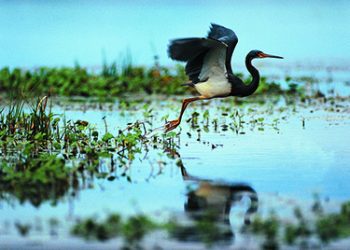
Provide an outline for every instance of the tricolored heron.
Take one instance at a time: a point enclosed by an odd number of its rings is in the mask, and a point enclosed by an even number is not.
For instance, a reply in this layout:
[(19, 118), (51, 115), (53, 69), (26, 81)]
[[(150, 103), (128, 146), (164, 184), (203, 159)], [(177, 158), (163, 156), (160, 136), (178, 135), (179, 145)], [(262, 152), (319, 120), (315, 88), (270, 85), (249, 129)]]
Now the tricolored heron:
[(174, 129), (180, 124), (183, 114), (189, 103), (199, 100), (203, 100), (233, 96), (244, 97), (253, 94), (259, 86), (260, 76), (258, 71), (252, 64), (252, 60), (258, 58), (276, 58), (283, 59), (282, 57), (267, 54), (259, 50), (253, 50), (248, 53), (245, 60), (246, 66), (252, 77), (251, 83), (247, 85), (233, 73), (231, 65), (231, 59), (234, 49), (238, 42), (238, 38), (232, 30), (216, 24), (212, 24), (206, 38), (185, 38), (172, 40), (167, 51), (171, 59), (186, 62), (185, 70), (190, 79), (189, 83), (183, 84), (194, 87), (199, 92), (200, 96), (189, 98), (183, 100), (182, 107), (178, 119), (168, 122), (165, 126), (166, 132)]

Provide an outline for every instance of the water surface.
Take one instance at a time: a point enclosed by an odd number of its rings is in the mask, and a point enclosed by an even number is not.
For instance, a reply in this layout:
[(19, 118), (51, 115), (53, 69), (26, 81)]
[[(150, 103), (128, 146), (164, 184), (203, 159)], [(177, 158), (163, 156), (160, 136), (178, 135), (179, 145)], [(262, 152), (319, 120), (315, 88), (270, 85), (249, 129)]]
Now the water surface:
[[(303, 107), (289, 107), (284, 111), (278, 111), (282, 104), (275, 106), (250, 104), (239, 111), (244, 113), (249, 109), (255, 109), (253, 113), (246, 113), (243, 119), (248, 122), (252, 119), (265, 117), (264, 126), (246, 124), (237, 133), (231, 130), (225, 131), (221, 125), (231, 118), (223, 115), (221, 109), (210, 113), (212, 118), (217, 117), (219, 126), (217, 132), (211, 123), (208, 132), (201, 132), (199, 138), (197, 131), (190, 128), (186, 122), (182, 123), (179, 148), (174, 151), (176, 157), (169, 157), (169, 152), (161, 148), (140, 152), (126, 173), (130, 180), (122, 175), (122, 168), (112, 173), (117, 179), (110, 181), (103, 179), (95, 179), (83, 189), (72, 194), (68, 192), (55, 206), (46, 200), (38, 208), (27, 202), (21, 204), (13, 197), (2, 201), (0, 211), (2, 219), (2, 236), (0, 242), (14, 242), (17, 234), (13, 225), (16, 221), (35, 224), (38, 219), (44, 222), (44, 227), (48, 231), (47, 221), (53, 217), (66, 222), (60, 225), (58, 236), (64, 242), (68, 240), (81, 244), (87, 244), (70, 237), (68, 229), (76, 219), (91, 216), (101, 218), (114, 211), (126, 216), (142, 212), (159, 218), (165, 218), (171, 213), (179, 214), (184, 213), (188, 200), (189, 188), (200, 185), (217, 185), (228, 188), (239, 185), (244, 185), (253, 189), (259, 200), (259, 213), (267, 213), (271, 210), (275, 210), (286, 217), (296, 204), (305, 207), (312, 203), (314, 193), (319, 194), (322, 200), (327, 200), (331, 209), (335, 209), (340, 202), (349, 200), (350, 188), (348, 167), (350, 151), (348, 145), (350, 138), (347, 132), (350, 123), (349, 106), (345, 104), (337, 111), (329, 111), (326, 104), (320, 104)], [(109, 111), (91, 110), (84, 112), (71, 106), (67, 108), (54, 106), (53, 111), (57, 113), (64, 113), (67, 119), (81, 119), (95, 122), (99, 130), (104, 130), (104, 118), (111, 132), (115, 133), (118, 127), (124, 127), (128, 122), (142, 118), (138, 106), (128, 111), (120, 112), (116, 110)], [(245, 241), (239, 233), (239, 229), (243, 224), (245, 214), (250, 205), (249, 199), (245, 198), (233, 203), (229, 216), (233, 232), (236, 233), (234, 247)], [(31, 232), (28, 238), (19, 238), (23, 245), (34, 243), (50, 244), (50, 233), (44, 230), (43, 232)], [(176, 114), (177, 108), (166, 102), (156, 102), (150, 103), (154, 109), (154, 127), (158, 126), (164, 110), (173, 110), (172, 114)], [(202, 113), (208, 107), (197, 104), (190, 107), (186, 114), (187, 118), (195, 110)], [(179, 158), (182, 166), (193, 179), (187, 181), (178, 162)], [(219, 101), (211, 101), (212, 110), (224, 104)], [(269, 125), (276, 119), (280, 120), (276, 126)], [(216, 194), (212, 197), (220, 197), (220, 192)]]

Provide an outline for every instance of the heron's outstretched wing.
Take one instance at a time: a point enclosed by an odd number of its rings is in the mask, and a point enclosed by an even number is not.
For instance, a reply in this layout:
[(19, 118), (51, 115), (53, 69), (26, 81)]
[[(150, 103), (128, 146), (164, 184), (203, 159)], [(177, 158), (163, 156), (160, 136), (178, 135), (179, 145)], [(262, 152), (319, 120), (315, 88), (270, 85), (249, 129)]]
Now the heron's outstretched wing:
[(222, 42), (228, 46), (226, 47), (233, 47), (233, 50), (238, 42), (238, 38), (234, 32), (232, 30), (222, 26), (212, 23), (210, 29), (208, 33), (208, 38), (210, 38)]
[(208, 38), (214, 39), (219, 41), (225, 44), (227, 47), (225, 62), (226, 69), (228, 74), (233, 74), (231, 66), (231, 60), (233, 52), (238, 42), (238, 38), (234, 32), (232, 30), (222, 26), (212, 23), (211, 26), (210, 30), (208, 33)]
[(204, 38), (181, 38), (183, 39), (178, 39), (172, 40), (168, 48), (168, 53), (169, 55), (172, 59), (186, 62), (196, 57), (204, 52), (205, 52), (212, 47), (212, 45), (208, 39)]
[(207, 38), (188, 38), (172, 40), (168, 49), (168, 54), (172, 59), (187, 62), (185, 70), (191, 81), (194, 83), (205, 81), (209, 78), (215, 76), (224, 76), (227, 72), (232, 74), (230, 63), (233, 50), (239, 40), (233, 31), (222, 26), (212, 24)]
[[(223, 64), (223, 75), (225, 72), (225, 68), (224, 64), (225, 60), (225, 54), (223, 58), (213, 58), (215, 55), (214, 51), (221, 49), (224, 53), (226, 49), (226, 45), (220, 41), (209, 38), (184, 38), (180, 39), (172, 40), (169, 46), (168, 51), (169, 56), (173, 59), (176, 60), (187, 62), (185, 70), (190, 79), (194, 83), (201, 82), (209, 77), (208, 74), (204, 74), (203, 68), (210, 68), (210, 65), (204, 65), (205, 62), (212, 61), (217, 64), (221, 60)], [(219, 54), (222, 56), (222, 53)], [(214, 61), (211, 59), (215, 59)]]

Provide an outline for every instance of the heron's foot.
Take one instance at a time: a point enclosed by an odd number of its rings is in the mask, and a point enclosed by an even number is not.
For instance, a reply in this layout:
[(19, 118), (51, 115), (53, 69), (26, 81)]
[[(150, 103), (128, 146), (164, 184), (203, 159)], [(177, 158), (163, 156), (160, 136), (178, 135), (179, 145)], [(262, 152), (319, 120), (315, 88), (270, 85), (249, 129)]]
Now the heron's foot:
[(165, 131), (166, 133), (176, 128), (180, 123), (181, 122), (177, 119), (175, 120), (169, 121), (165, 126)]

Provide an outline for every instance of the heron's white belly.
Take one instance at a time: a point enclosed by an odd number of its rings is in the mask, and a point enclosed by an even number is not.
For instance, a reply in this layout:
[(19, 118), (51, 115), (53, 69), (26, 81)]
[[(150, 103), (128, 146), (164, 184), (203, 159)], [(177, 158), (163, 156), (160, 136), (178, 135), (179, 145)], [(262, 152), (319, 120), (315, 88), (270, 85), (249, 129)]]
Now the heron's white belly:
[(226, 78), (222, 79), (211, 79), (209, 78), (207, 82), (199, 83), (195, 84), (195, 87), (198, 92), (203, 96), (207, 97), (208, 98), (218, 96), (225, 96), (231, 93), (231, 85), (227, 80)]

